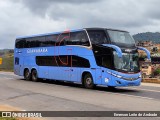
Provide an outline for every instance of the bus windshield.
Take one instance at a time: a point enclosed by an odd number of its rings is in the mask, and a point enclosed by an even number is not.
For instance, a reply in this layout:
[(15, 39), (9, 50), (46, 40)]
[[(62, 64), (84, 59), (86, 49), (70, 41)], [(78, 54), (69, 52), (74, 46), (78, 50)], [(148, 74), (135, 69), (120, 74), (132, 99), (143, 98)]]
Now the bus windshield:
[(132, 44), (130, 45), (135, 44), (135, 41), (134, 40), (128, 32), (118, 31), (111, 30), (107, 30), (108, 33), (110, 37), (112, 43), (128, 44)]
[(114, 58), (114, 67), (119, 70), (127, 72), (139, 72), (138, 55), (138, 53), (123, 53), (122, 59), (121, 57), (120, 59), (115, 51), (113, 52)]

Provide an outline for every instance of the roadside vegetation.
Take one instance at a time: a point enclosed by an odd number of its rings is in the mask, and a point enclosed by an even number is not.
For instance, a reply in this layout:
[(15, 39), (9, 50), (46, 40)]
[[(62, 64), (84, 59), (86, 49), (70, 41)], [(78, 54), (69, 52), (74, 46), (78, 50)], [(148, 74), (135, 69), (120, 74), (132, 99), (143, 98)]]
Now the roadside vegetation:
[(0, 64), (0, 71), (13, 71), (13, 63), (14, 59), (13, 54), (13, 50), (0, 50), (0, 58), (2, 58), (2, 64)]
[(153, 72), (155, 76), (156, 76), (160, 75), (160, 68), (158, 68)]
[(0, 120), (19, 120), (15, 118), (4, 118), (0, 117)]

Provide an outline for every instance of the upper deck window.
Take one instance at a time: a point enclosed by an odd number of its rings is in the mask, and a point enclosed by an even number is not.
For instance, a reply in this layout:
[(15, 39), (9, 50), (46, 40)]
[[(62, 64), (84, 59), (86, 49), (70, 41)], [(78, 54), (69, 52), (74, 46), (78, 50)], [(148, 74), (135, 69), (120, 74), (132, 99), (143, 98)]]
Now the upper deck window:
[(67, 45), (76, 45), (89, 46), (90, 44), (86, 34), (84, 31), (80, 31), (78, 32), (72, 32), (70, 38), (70, 39), (67, 43)]
[(113, 43), (126, 44), (135, 45), (135, 42), (131, 35), (127, 32), (120, 31), (108, 30), (106, 31), (108, 32), (111, 42)]
[(15, 47), (18, 48), (28, 48), (39, 47), (43, 47), (60, 46), (71, 45), (75, 45), (90, 46), (90, 45), (87, 35), (85, 31), (76, 31), (78, 32), (73, 32), (57, 34), (48, 35), (33, 37), (18, 39), (16, 41)]
[(88, 30), (88, 32), (90, 39), (93, 45), (94, 44), (107, 44), (108, 42), (106, 34), (104, 30)]

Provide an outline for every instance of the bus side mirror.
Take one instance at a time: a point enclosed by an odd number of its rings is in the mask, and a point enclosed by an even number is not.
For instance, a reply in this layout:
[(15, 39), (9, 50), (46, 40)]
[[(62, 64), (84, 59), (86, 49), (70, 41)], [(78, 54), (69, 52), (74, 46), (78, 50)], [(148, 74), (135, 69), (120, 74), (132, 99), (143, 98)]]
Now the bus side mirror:
[(147, 48), (141, 47), (137, 47), (138, 50), (140, 50), (144, 51), (147, 55), (147, 59), (151, 61), (150, 53), (149, 50), (145, 49)]
[(109, 47), (115, 50), (119, 58), (122, 58), (122, 50), (120, 49), (121, 48), (115, 45), (109, 44), (101, 44), (104, 46)]

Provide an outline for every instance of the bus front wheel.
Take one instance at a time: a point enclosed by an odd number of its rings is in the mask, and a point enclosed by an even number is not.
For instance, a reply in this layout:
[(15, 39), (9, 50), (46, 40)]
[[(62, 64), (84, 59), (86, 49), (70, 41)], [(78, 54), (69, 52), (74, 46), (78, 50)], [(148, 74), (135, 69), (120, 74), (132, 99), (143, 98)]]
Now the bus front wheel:
[(26, 69), (24, 73), (24, 79), (26, 80), (30, 80), (31, 78), (31, 77), (30, 73), (28, 69)]
[(36, 70), (33, 70), (31, 74), (32, 81), (37, 82), (38, 80), (38, 75)]
[(84, 77), (83, 83), (85, 88), (89, 89), (93, 89), (95, 86), (93, 80), (93, 79), (90, 73), (87, 73)]

